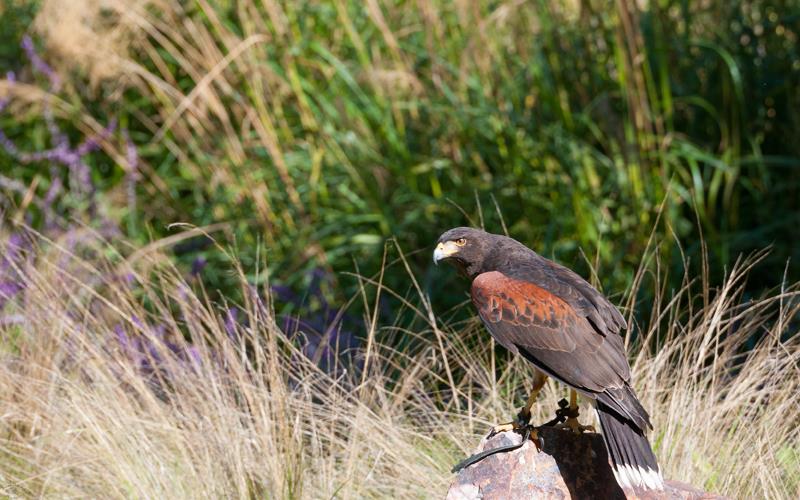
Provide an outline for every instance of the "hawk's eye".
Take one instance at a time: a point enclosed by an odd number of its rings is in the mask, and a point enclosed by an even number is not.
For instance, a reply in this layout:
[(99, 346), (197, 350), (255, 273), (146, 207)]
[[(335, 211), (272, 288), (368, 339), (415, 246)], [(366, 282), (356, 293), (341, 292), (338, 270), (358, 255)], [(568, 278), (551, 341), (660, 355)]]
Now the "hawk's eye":
[(465, 238), (461, 238), (455, 241), (456, 245), (460, 246), (464, 246), (466, 243), (467, 242)]

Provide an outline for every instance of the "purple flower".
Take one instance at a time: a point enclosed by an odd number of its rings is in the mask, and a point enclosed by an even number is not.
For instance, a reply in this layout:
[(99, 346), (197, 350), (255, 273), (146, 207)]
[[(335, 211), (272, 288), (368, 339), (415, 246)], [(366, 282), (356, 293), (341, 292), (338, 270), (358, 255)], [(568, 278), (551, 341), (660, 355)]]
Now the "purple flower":
[(57, 92), (60, 88), (60, 79), (56, 72), (39, 56), (35, 49), (32, 39), (27, 34), (23, 38), (21, 45), (33, 67), (37, 71), (47, 77), (50, 82), (50, 87), (53, 92)]
[(0, 283), (0, 310), (4, 307), (7, 302), (24, 289), (24, 287), (21, 283), (10, 281), (4, 281)]
[(6, 303), (25, 289), (26, 285), (24, 276), (21, 276), (18, 268), (22, 265), (25, 256), (24, 252), (30, 246), (30, 242), (26, 240), (20, 233), (13, 233), (9, 237), (5, 244), (0, 257), (0, 310), (4, 307)]
[(330, 372), (338, 368), (342, 369), (354, 365), (353, 349), (358, 346), (357, 337), (350, 332), (357, 327), (355, 319), (339, 308), (331, 307), (322, 286), (330, 287), (333, 279), (321, 268), (315, 268), (309, 274), (309, 283), (303, 296), (312, 300), (304, 300), (302, 296), (296, 293), (289, 287), (281, 285), (274, 285), (270, 287), (274, 300), (288, 305), (293, 313), (279, 315), (281, 328), (285, 335), (297, 342), (303, 355), (311, 360), (324, 371)]
[(195, 259), (192, 263), (191, 270), (190, 272), (191, 276), (196, 278), (200, 275), (207, 264), (207, 260), (201, 256)]
[(193, 346), (187, 346), (184, 351), (188, 356), (188, 360), (192, 361), (195, 364), (200, 366), (202, 359), (198, 348)]
[(232, 338), (235, 336), (236, 331), (236, 327), (238, 323), (239, 310), (236, 308), (228, 308), (225, 318), (224, 323), (224, 327), (228, 336)]
[(202, 364), (202, 357), (198, 348), (184, 341), (180, 338), (176, 342), (165, 340), (166, 326), (162, 325), (151, 326), (144, 323), (137, 317), (132, 317), (131, 322), (137, 327), (137, 332), (131, 336), (127, 334), (123, 326), (119, 324), (114, 327), (114, 336), (118, 347), (133, 364), (140, 373), (146, 376), (158, 375), (166, 379), (181, 375), (171, 371), (171, 368), (180, 368), (195, 369)]
[(2, 130), (0, 130), (0, 146), (11, 156), (16, 158), (19, 154), (15, 144), (8, 138)]
[(24, 240), (18, 233), (14, 233), (9, 236), (4, 249), (4, 255), (0, 257), (0, 272), (8, 270), (12, 263), (16, 262), (23, 247)]
[(121, 133), (126, 145), (126, 159), (128, 172), (128, 176), (134, 180), (138, 180), (139, 178), (138, 164), (139, 160), (138, 155), (138, 151), (132, 140), (131, 140), (127, 129), (122, 129)]
[(140, 330), (144, 331), (145, 327), (141, 320), (135, 315), (134, 314), (131, 318), (131, 322)]
[(299, 296), (293, 292), (293, 291), (290, 287), (283, 285), (270, 285), (270, 291), (271, 295), (280, 302), (289, 303), (299, 306), (301, 301)]
[(116, 128), (116, 119), (112, 118), (104, 129), (97, 135), (91, 136), (82, 142), (74, 151), (77, 156), (82, 157), (91, 152), (98, 150), (102, 142), (108, 139), (112, 135)]
[[(50, 134), (53, 147), (44, 151), (32, 152), (22, 152), (4, 132), (0, 130), (0, 147), (5, 150), (8, 154), (23, 163), (29, 163), (41, 161), (49, 161), (66, 167), (69, 173), (70, 187), (93, 202), (94, 187), (91, 177), (91, 171), (84, 159), (86, 155), (98, 149), (101, 143), (111, 136), (116, 127), (116, 120), (111, 120), (107, 126), (99, 133), (88, 138), (75, 148), (71, 148), (67, 135), (57, 126), (49, 101), (44, 101), (43, 116)], [(37, 54), (32, 39), (28, 36), (24, 36), (22, 43), (22, 47), (35, 71), (45, 75), (49, 81), (49, 89), (51, 93), (56, 93), (60, 90), (61, 82), (56, 72)], [(52, 205), (52, 200), (61, 188), (60, 176), (58, 182), (54, 181), (46, 196), (51, 199), (46, 205)], [(15, 82), (15, 74), (7, 73), (7, 81)], [(3, 99), (0, 103), (0, 112), (7, 103), (8, 99)]]
[(44, 198), (44, 202), (46, 207), (50, 208), (55, 200), (57, 196), (62, 190), (62, 181), (61, 177), (58, 172), (55, 168), (51, 168), (50, 173), (51, 184), (46, 193)]

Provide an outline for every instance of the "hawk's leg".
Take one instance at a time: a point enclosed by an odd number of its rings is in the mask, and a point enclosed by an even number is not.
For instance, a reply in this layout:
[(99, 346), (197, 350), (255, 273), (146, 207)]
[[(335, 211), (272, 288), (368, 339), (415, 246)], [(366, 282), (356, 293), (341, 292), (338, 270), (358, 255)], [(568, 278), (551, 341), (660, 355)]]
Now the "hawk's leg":
[(536, 370), (533, 388), (526, 404), (520, 411), (516, 420), (508, 423), (498, 425), (493, 427), (490, 432), (490, 436), (502, 432), (524, 428), (528, 426), (531, 416), (531, 408), (536, 400), (541, 389), (544, 385), (548, 376)]
[(578, 420), (579, 412), (579, 408), (577, 404), (577, 392), (570, 388), (570, 402), (567, 414), (567, 420), (563, 423), (557, 424), (556, 428), (568, 429), (577, 434), (582, 433), (586, 431), (595, 432), (595, 428), (591, 425), (581, 425)]

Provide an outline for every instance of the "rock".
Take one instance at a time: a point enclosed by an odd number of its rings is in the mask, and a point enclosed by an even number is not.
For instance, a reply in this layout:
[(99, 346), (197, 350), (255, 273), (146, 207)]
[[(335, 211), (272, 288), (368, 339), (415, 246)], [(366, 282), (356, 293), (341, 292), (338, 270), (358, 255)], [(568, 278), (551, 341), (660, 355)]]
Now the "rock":
[[(596, 499), (687, 500), (708, 500), (725, 498), (714, 494), (704, 492), (677, 481), (665, 481), (665, 491), (649, 491), (636, 488), (624, 490), (617, 484), (608, 461), (606, 450), (601, 435), (594, 433), (575, 434), (569, 431), (552, 428), (543, 428), (538, 432), (544, 443), (540, 453), (530, 439), (516, 450), (494, 454), (460, 471), (447, 492), (447, 500), (491, 500), (528, 498), (565, 499)], [(505, 432), (482, 441), (477, 452), (520, 442), (522, 435), (512, 432)]]

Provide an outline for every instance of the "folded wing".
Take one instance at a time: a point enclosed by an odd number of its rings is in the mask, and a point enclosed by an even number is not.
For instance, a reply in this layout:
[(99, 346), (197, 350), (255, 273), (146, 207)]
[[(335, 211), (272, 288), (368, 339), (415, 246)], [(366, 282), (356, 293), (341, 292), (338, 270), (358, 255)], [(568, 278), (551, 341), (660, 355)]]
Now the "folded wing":
[[(522, 355), (547, 374), (604, 403), (622, 417), (631, 420), (640, 430), (649, 425), (649, 417), (638, 401), (629, 385), (630, 371), (621, 337), (616, 333), (600, 331), (582, 308), (576, 309), (565, 299), (532, 282), (511, 277), (497, 270), (478, 275), (473, 281), (471, 292), (472, 300), (489, 331), (498, 342), (511, 351)], [(580, 291), (569, 291), (569, 284), (562, 284), (567, 293), (578, 295)], [(615, 318), (607, 323), (618, 323)]]

